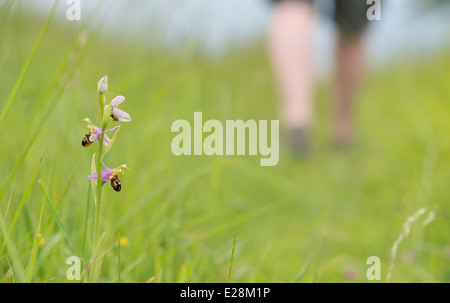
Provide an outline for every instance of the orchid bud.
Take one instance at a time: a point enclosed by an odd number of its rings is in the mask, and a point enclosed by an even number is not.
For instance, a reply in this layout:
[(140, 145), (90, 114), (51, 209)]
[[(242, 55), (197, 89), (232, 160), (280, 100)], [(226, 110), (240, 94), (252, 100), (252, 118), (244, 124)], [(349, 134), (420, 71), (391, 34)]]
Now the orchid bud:
[(107, 92), (108, 86), (108, 79), (106, 75), (98, 81), (98, 92), (101, 94), (103, 94)]

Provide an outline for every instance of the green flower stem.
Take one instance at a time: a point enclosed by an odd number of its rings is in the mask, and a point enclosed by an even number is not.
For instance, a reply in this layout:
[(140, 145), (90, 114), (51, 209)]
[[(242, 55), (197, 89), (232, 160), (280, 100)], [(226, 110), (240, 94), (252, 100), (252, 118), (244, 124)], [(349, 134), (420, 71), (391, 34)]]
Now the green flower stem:
[[(106, 125), (102, 125), (102, 131), (99, 137), (98, 142), (99, 142), (98, 147), (99, 145), (97, 156), (97, 165), (96, 169), (97, 173), (96, 201), (95, 208), (94, 234), (93, 242), (93, 248), (97, 247), (97, 242), (99, 239), (100, 216), (100, 212), (102, 191), (102, 186), (103, 184), (101, 180), (102, 161), (103, 145), (104, 141), (103, 140)], [(99, 100), (101, 111), (101, 120), (103, 120), (105, 100), (105, 95), (99, 92)]]
[(99, 239), (99, 235), (100, 215), (101, 197), (102, 195), (102, 184), (101, 177), (102, 161), (101, 163), (102, 158), (101, 156), (103, 148), (103, 141), (104, 129), (102, 129), (101, 138), (100, 136), (99, 142), (99, 146), (97, 160), (97, 175), (96, 200), (95, 211), (94, 234), (94, 245), (93, 247), (95, 248)]
[(104, 109), (105, 105), (105, 99), (106, 99), (103, 93), (99, 93), (99, 102), (101, 110), (101, 118), (103, 118)]

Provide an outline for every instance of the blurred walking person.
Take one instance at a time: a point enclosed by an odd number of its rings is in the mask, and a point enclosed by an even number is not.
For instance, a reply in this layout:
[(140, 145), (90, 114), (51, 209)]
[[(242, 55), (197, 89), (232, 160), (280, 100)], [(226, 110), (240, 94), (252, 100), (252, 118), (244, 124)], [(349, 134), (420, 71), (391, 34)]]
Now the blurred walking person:
[[(311, 145), (310, 130), (313, 117), (314, 82), (314, 65), (313, 35), (315, 26), (316, 10), (313, 4), (313, 0), (271, 0), (274, 4), (273, 13), (269, 33), (269, 46), (272, 60), (282, 99), (281, 110), (282, 119), (288, 134), (288, 142), (292, 151), (297, 154), (304, 154), (309, 152)], [(368, 24), (367, 11), (370, 6), (363, 0), (334, 0), (335, 7), (334, 20), (338, 30), (338, 36), (335, 54), (334, 87), (333, 134), (335, 145), (344, 146), (351, 142), (353, 134), (352, 119), (353, 103), (364, 73), (365, 53), (364, 32)]]

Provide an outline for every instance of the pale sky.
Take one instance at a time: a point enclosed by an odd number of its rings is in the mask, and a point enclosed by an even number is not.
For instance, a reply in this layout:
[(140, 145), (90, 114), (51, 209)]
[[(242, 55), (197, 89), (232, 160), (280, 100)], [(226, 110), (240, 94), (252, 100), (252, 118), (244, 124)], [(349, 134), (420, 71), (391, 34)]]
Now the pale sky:
[[(102, 34), (116, 37), (135, 37), (145, 41), (150, 35), (155, 36), (155, 31), (161, 41), (170, 47), (175, 47), (194, 37), (208, 54), (216, 54), (237, 44), (245, 43), (263, 37), (270, 15), (270, 4), (265, 0), (104, 0), (99, 15), (105, 26)], [(450, 46), (450, 24), (449, 11), (441, 10), (431, 14), (424, 14), (413, 9), (412, 0), (390, 0), (383, 2), (384, 8), (381, 21), (376, 21), (369, 31), (368, 37), (369, 53), (373, 62), (383, 62), (412, 55), (425, 55), (445, 45)], [(316, 33), (317, 65), (328, 66), (333, 46), (334, 33), (332, 24), (328, 18), (321, 17)], [(47, 14), (54, 0), (19, 0), (23, 7), (42, 14)], [(80, 0), (82, 17), (86, 17), (99, 0)], [(61, 0), (55, 17), (65, 22), (65, 13), (68, 7), (65, 0)], [(329, 0), (316, 0), (319, 5), (329, 3)]]

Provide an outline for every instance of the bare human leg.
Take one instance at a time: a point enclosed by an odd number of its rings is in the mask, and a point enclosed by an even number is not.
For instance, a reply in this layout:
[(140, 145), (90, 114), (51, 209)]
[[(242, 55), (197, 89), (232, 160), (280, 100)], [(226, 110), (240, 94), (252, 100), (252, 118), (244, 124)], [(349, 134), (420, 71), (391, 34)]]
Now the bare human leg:
[[(315, 21), (315, 16), (313, 8), (310, 3), (299, 1), (282, 1), (275, 5), (269, 31), (269, 47), (274, 68), (282, 100), (281, 107), (282, 122), (289, 132), (295, 132), (300, 133), (300, 137), (305, 136), (304, 131), (310, 126), (312, 119), (312, 107), (314, 84), (313, 61), (313, 36)], [(292, 146), (301, 149), (307, 142), (297, 142), (301, 146)], [(299, 138), (300, 141), (305, 141), (305, 138)]]
[(341, 146), (350, 143), (353, 137), (352, 114), (355, 97), (361, 84), (365, 68), (365, 49), (364, 36), (360, 34), (356, 36), (347, 36), (340, 34), (338, 40), (336, 50), (335, 88), (334, 93), (335, 104), (334, 113), (334, 138), (336, 145)]

